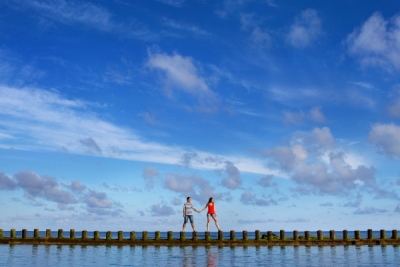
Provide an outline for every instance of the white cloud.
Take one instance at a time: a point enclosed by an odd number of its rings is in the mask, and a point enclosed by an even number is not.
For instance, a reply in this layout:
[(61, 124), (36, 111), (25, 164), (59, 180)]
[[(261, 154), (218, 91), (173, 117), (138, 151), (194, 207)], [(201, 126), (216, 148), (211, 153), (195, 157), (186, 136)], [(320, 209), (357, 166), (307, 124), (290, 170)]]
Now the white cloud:
[(35, 201), (36, 197), (42, 198), (62, 204), (69, 204), (78, 203), (74, 196), (70, 193), (65, 191), (60, 190), (58, 182), (54, 178), (48, 177), (40, 177), (35, 173), (28, 171), (23, 171), (25, 172), (20, 172), (14, 175), (14, 177), (17, 182), (18, 187), (23, 188), (25, 196), (34, 201)]
[(247, 205), (264, 206), (276, 205), (277, 204), (275, 200), (272, 199), (268, 200), (261, 198), (257, 198), (255, 194), (254, 194), (249, 191), (246, 191), (241, 194), (240, 200), (243, 204)]
[(348, 46), (348, 50), (349, 54), (358, 58), (362, 66), (379, 66), (389, 70), (393, 68), (400, 69), (400, 16), (397, 15), (388, 20), (385, 20), (380, 13), (374, 13), (361, 27), (356, 29), (347, 37), (346, 42)]
[(187, 92), (192, 94), (201, 96), (205, 94), (209, 94), (210, 90), (202, 77), (198, 75), (198, 71), (197, 68), (193, 62), (192, 58), (188, 57), (184, 57), (178, 54), (175, 54), (171, 56), (162, 53), (154, 54), (150, 53), (148, 63), (147, 61), (147, 66), (154, 69), (158, 69), (162, 71), (165, 75), (164, 83), (168, 87), (176, 87), (173, 89), (179, 89)]
[(204, 196), (212, 197), (215, 199), (221, 199), (225, 196), (226, 197), (230, 197), (225, 194), (215, 192), (215, 187), (211, 186), (209, 181), (203, 178), (198, 176), (184, 175), (179, 175), (170, 173), (166, 177), (164, 181), (164, 186), (165, 188), (178, 193), (184, 198), (189, 196), (193, 199), (199, 201), (204, 201)]
[(146, 182), (146, 187), (147, 189), (151, 189), (154, 188), (155, 179), (159, 176), (159, 174), (158, 170), (154, 167), (149, 167), (144, 169), (143, 168), (142, 176)]
[(73, 181), (70, 185), (63, 185), (67, 188), (74, 192), (76, 192), (80, 193), (84, 191), (87, 187), (86, 186), (81, 184), (78, 180)]
[(0, 190), (13, 190), (17, 188), (18, 186), (16, 182), (9, 177), (3, 173), (0, 173)]
[(153, 205), (150, 207), (150, 211), (153, 216), (168, 216), (176, 214), (172, 207), (165, 205), (160, 205), (156, 204), (158, 205)]
[(314, 107), (309, 111), (310, 113), (310, 119), (315, 122), (322, 123), (326, 121), (324, 114), (322, 112), (320, 107)]
[(364, 209), (358, 209), (353, 213), (356, 214), (362, 215), (367, 214), (382, 213), (387, 212), (387, 210), (379, 209), (375, 208), (371, 206), (368, 206), (364, 207)]
[(182, 155), (194, 153), (198, 156), (189, 165), (194, 168), (207, 169), (225, 168), (225, 161), (230, 161), (241, 171), (254, 173), (279, 175), (279, 173), (268, 169), (264, 166), (261, 160), (251, 158), (217, 155), (200, 151), (191, 151), (183, 147), (175, 146), (167, 146), (156, 142), (146, 141), (132, 130), (120, 127), (100, 118), (100, 114), (92, 112), (92, 107), (103, 108), (97, 104), (74, 99), (68, 99), (58, 93), (35, 88), (16, 88), (4, 86), (0, 86), (0, 143), (0, 147), (13, 147), (20, 149), (34, 151), (63, 151), (68, 153), (138, 161), (178, 165), (182, 160)]
[(89, 193), (85, 198), (85, 202), (89, 207), (96, 208), (111, 208), (112, 206), (111, 200), (110, 202), (108, 199), (106, 193), (102, 192), (98, 192), (94, 190), (90, 190), (89, 188)]
[(383, 153), (389, 156), (400, 157), (400, 127), (392, 123), (390, 124), (375, 124), (372, 129), (368, 138), (369, 142), (377, 146), (378, 150)]
[(324, 127), (320, 128), (317, 127), (313, 129), (310, 136), (311, 140), (311, 142), (314, 142), (318, 147), (325, 148), (329, 148), (334, 146), (335, 144), (334, 138), (331, 133), (329, 128), (328, 127)]
[(272, 186), (271, 182), (273, 178), (273, 175), (267, 175), (265, 176), (260, 178), (257, 182), (257, 184), (263, 187), (268, 187)]
[[(108, 157), (116, 157), (128, 159), (140, 158), (144, 161), (152, 160), (177, 163), (173, 160), (169, 160), (164, 156), (148, 155), (156, 151), (158, 153), (162, 151), (177, 155), (180, 149), (169, 148), (155, 143), (142, 142), (139, 137), (132, 132), (118, 127), (97, 118), (94, 114), (90, 114), (86, 108), (90, 108), (91, 104), (78, 100), (67, 100), (58, 94), (38, 89), (27, 88), (21, 89), (0, 86), (0, 94), (4, 97), (0, 98), (0, 125), (4, 130), (5, 134), (11, 135), (19, 148), (33, 150), (39, 150), (48, 149), (52, 150), (67, 147), (70, 153), (86, 154), (90, 148), (92, 152), (101, 152)], [(97, 140), (94, 142), (88, 142), (88, 140)]]
[[(372, 167), (367, 167), (363, 165), (359, 165), (355, 167), (350, 166), (345, 160), (345, 154), (341, 152), (334, 152), (335, 141), (328, 127), (322, 128), (315, 128), (309, 133), (296, 133), (294, 134), (289, 146), (281, 146), (263, 151), (263, 155), (268, 160), (268, 164), (285, 172), (298, 184), (308, 186), (307, 188), (299, 187), (298, 191), (306, 194), (315, 193), (322, 193), (339, 194), (355, 188), (358, 186), (362, 186), (374, 189), (377, 194), (379, 190), (376, 185), (375, 174), (375, 169)], [(325, 158), (328, 152), (328, 159)]]
[(288, 124), (299, 125), (300, 125), (307, 121), (319, 123), (324, 123), (326, 120), (324, 115), (322, 112), (320, 107), (313, 107), (307, 112), (306, 113), (301, 110), (298, 112), (283, 111), (283, 116), (284, 114), (283, 121)]
[(283, 112), (283, 121), (288, 124), (299, 125), (301, 125), (305, 119), (306, 117), (306, 116), (303, 111), (296, 112), (284, 111)]
[(224, 171), (227, 175), (227, 177), (222, 180), (222, 185), (230, 189), (236, 189), (240, 187), (242, 183), (242, 180), (240, 176), (240, 172), (236, 166), (231, 162), (227, 161), (226, 164)]
[(309, 45), (320, 36), (322, 32), (321, 27), (321, 22), (317, 14), (316, 10), (312, 9), (308, 9), (303, 11), (300, 16), (296, 18), (294, 24), (292, 24), (289, 32), (287, 37), (287, 41), (292, 45), (296, 47), (302, 48)]

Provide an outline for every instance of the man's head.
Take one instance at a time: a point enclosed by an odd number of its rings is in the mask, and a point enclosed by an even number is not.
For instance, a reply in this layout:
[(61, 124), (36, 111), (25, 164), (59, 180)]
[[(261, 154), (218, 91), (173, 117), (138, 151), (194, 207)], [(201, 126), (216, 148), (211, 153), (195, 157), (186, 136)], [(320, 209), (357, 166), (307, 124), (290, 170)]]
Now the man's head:
[(187, 197), (187, 202), (190, 202), (191, 200), (191, 198), (189, 197)]

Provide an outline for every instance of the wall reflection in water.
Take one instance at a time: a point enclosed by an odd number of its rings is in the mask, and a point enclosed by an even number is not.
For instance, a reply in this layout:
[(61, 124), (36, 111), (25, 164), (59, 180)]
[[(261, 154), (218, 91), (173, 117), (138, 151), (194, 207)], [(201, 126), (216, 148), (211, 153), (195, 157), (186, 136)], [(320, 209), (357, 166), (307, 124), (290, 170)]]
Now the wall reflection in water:
[(55, 266), (59, 267), (70, 266), (168, 266), (176, 267), (203, 266), (252, 266), (256, 265), (265, 266), (366, 266), (396, 266), (400, 257), (400, 248), (396, 246), (284, 246), (253, 246), (245, 247), (239, 246), (225, 247), (211, 246), (207, 247), (199, 246), (173, 246), (169, 247), (159, 246), (103, 246), (59, 245), (0, 245), (0, 266)]

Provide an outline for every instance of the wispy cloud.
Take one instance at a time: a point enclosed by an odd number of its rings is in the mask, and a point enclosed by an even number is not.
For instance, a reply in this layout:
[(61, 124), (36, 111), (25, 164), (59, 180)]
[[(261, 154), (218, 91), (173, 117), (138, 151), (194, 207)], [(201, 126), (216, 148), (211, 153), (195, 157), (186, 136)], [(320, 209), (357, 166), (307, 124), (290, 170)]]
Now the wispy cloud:
[(71, 23), (75, 22), (82, 23), (89, 25), (98, 29), (103, 30), (109, 31), (116, 26), (111, 22), (111, 13), (106, 9), (96, 5), (86, 2), (76, 2), (64, 0), (53, 0), (49, 1), (45, 0), (26, 0), (22, 2), (26, 5), (43, 12), (42, 14), (55, 20), (65, 23)]
[(0, 147), (12, 147), (33, 151), (65, 151), (72, 154), (76, 154), (150, 162), (176, 165), (182, 163), (182, 155), (195, 153), (196, 157), (190, 162), (192, 168), (213, 169), (225, 168), (225, 162), (230, 161), (241, 171), (256, 173), (280, 175), (276, 172), (272, 172), (264, 167), (261, 160), (243, 157), (225, 156), (199, 151), (191, 152), (187, 148), (176, 146), (167, 146), (156, 142), (146, 141), (133, 130), (120, 127), (100, 118), (99, 114), (93, 112), (94, 108), (105, 108), (98, 104), (77, 99), (67, 99), (58, 93), (35, 88), (17, 88), (5, 86), (0, 86), (0, 125), (1, 129), (0, 138)]
[(85, 2), (69, 0), (24, 0), (18, 2), (18, 6), (22, 6), (27, 8), (31, 8), (37, 11), (42, 16), (64, 24), (71, 24), (78, 23), (101, 31), (120, 34), (124, 34), (124, 36), (146, 39), (151, 39), (155, 36), (149, 32), (145, 27), (136, 25), (139, 23), (127, 22), (121, 22), (119, 23), (114, 20), (113, 15), (109, 10), (99, 5), (96, 5), (89, 2)]
[[(175, 156), (177, 160), (181, 153), (179, 148), (168, 147), (154, 143), (141, 141), (141, 138), (131, 131), (118, 127), (98, 118), (92, 113), (88, 112), (91, 106), (95, 104), (78, 100), (70, 100), (63, 98), (60, 94), (43, 90), (30, 88), (19, 89), (1, 86), (0, 94), (4, 96), (0, 100), (0, 115), (2, 119), (0, 124), (5, 129), (4, 133), (12, 137), (13, 144), (23, 149), (41, 150), (45, 149), (56, 150), (64, 147), (71, 153), (85, 154), (89, 152), (104, 155), (108, 157), (131, 158), (140, 158), (157, 161), (164, 157), (155, 155), (162, 151)], [(40, 140), (40, 146), (34, 146), (36, 142), (31, 140)], [(156, 152), (153, 159), (147, 152)], [(166, 160), (170, 163), (177, 163), (172, 160)]]
[(322, 112), (320, 107), (312, 107), (306, 114), (302, 111), (297, 112), (283, 111), (284, 118), (283, 119), (284, 122), (289, 124), (300, 125), (307, 121), (309, 121), (319, 123), (323, 123), (327, 120)]
[(256, 224), (260, 223), (264, 224), (268, 222), (267, 221), (266, 219), (261, 219), (249, 220), (245, 220), (241, 219), (237, 221), (239, 222), (237, 223), (242, 224)]
[(193, 35), (198, 37), (205, 36), (209, 36), (212, 34), (200, 28), (200, 27), (182, 22), (180, 22), (173, 20), (165, 18), (162, 21), (164, 25), (171, 28), (175, 30), (179, 30), (192, 33)]
[(184, 4), (185, 0), (156, 0), (159, 2), (172, 6), (176, 7), (180, 7)]
[(326, 96), (332, 94), (328, 91), (324, 91), (324, 94), (322, 94), (320, 89), (303, 87), (303, 88), (288, 87), (282, 86), (271, 86), (268, 90), (268, 98), (283, 104), (287, 106), (291, 106), (296, 107), (300, 103), (309, 103), (313, 101), (316, 103), (320, 103), (326, 101)]
[(371, 206), (368, 206), (364, 207), (364, 209), (358, 209), (353, 213), (355, 214), (362, 215), (366, 214), (383, 213), (387, 212), (387, 210), (382, 209), (378, 209)]
[(318, 205), (325, 207), (330, 207), (334, 205), (330, 202), (325, 202)]
[(272, 38), (270, 34), (267, 29), (266, 29), (261, 26), (261, 22), (256, 20), (254, 16), (254, 14), (242, 14), (240, 18), (242, 27), (242, 31), (243, 30), (250, 33), (250, 38), (252, 42), (252, 44), (258, 47), (264, 48), (269, 47), (272, 41)]
[(294, 23), (292, 24), (289, 32), (287, 37), (287, 41), (294, 47), (303, 48), (309, 45), (319, 37), (322, 33), (321, 21), (317, 14), (317, 11), (313, 9), (307, 9), (302, 12), (300, 16), (296, 18)]

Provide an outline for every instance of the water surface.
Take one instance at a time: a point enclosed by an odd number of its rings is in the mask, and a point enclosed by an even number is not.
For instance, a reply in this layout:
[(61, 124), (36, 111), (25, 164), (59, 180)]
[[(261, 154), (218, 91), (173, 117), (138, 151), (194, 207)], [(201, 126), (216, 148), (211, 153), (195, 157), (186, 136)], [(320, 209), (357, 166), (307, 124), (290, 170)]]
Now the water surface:
[(102, 245), (98, 246), (66, 245), (0, 245), (0, 266), (55, 266), (59, 267), (70, 266), (171, 266), (175, 267), (184, 266), (399, 266), (400, 247), (396, 246), (295, 246), (269, 246), (225, 247), (212, 246), (208, 247), (200, 246), (173, 246), (169, 247), (161, 246), (108, 246)]

